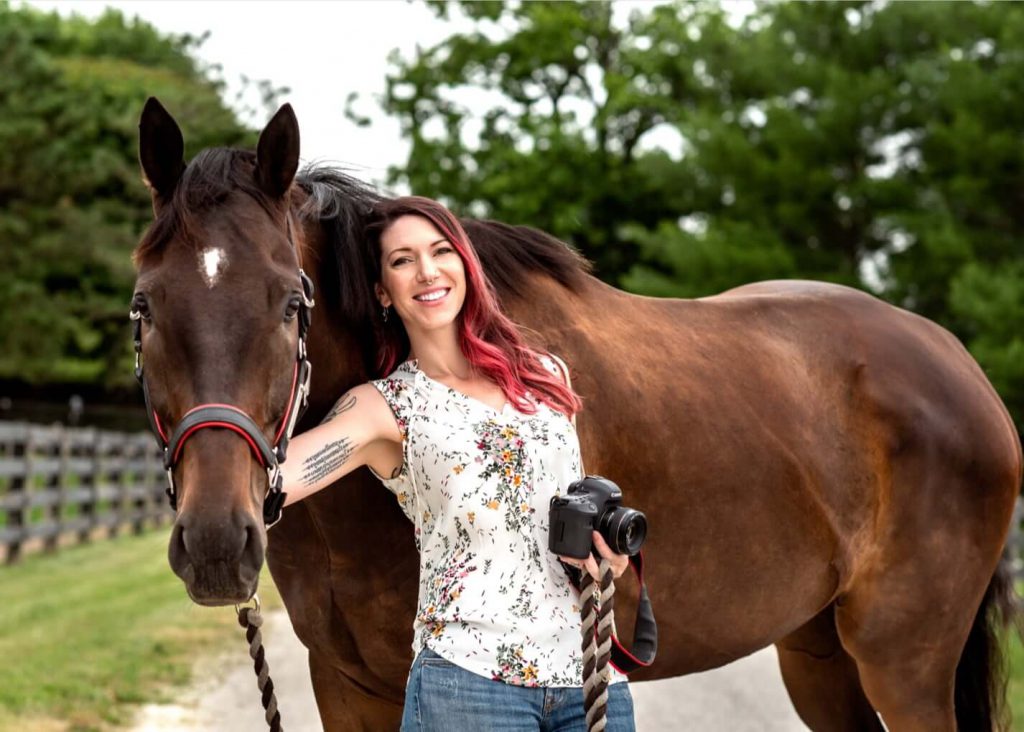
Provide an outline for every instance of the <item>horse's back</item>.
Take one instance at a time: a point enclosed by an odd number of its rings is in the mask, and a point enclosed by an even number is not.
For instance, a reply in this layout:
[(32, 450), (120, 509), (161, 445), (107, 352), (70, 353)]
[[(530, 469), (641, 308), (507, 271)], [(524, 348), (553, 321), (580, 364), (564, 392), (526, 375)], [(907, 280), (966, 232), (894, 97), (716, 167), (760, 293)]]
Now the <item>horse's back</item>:
[[(570, 353), (587, 407), (580, 418), (587, 467), (619, 477), (640, 506), (677, 527), (671, 535), (652, 535), (653, 551), (689, 558), (674, 579), (706, 587), (709, 577), (734, 578), (737, 584), (719, 582), (722, 598), (705, 590), (705, 601), (736, 608), (736, 616), (683, 612), (683, 623), (711, 637), (727, 637), (718, 620), (742, 624), (746, 634), (732, 634), (722, 656), (749, 652), (766, 638), (784, 635), (854, 587), (877, 560), (912, 555), (923, 577), (950, 566), (949, 552), (915, 549), (945, 536), (949, 546), (979, 557), (971, 582), (986, 584), (1004, 537), (1020, 477), (1020, 447), (1007, 412), (981, 370), (956, 338), (936, 324), (855, 289), (823, 283), (789, 281), (758, 283), (697, 300), (654, 299), (603, 291), (593, 323), (574, 326), (587, 332), (586, 345)], [(766, 600), (754, 587), (788, 587), (790, 591)], [(680, 657), (680, 669), (691, 670), (694, 659)]]

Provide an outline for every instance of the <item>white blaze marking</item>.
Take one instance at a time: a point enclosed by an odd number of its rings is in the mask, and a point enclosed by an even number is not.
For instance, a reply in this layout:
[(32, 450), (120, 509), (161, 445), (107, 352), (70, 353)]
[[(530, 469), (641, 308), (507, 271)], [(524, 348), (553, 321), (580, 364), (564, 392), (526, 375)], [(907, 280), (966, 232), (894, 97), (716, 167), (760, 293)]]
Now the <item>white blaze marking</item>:
[(210, 248), (203, 251), (200, 258), (200, 272), (209, 288), (213, 288), (227, 264), (227, 259), (222, 249), (218, 248)]

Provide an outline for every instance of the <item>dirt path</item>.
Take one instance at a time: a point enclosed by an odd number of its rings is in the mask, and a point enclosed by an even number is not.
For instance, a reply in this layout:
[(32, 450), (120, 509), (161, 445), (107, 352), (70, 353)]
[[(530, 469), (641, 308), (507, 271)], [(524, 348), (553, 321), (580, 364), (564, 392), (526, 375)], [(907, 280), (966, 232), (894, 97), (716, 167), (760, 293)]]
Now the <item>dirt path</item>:
[[(805, 730), (788, 701), (779, 675), (774, 650), (768, 649), (721, 669), (678, 679), (633, 684), (638, 732), (667, 732), (697, 729), (713, 732), (801, 732)], [(243, 644), (229, 652), (200, 662), (194, 676), (201, 682), (184, 692), (175, 705), (147, 705), (142, 709), (133, 732), (231, 732), (266, 729), (254, 674)], [(292, 631), (284, 610), (267, 613), (263, 630), (271, 672), (282, 709), (282, 720), (288, 732), (322, 732), (308, 675), (306, 652)]]

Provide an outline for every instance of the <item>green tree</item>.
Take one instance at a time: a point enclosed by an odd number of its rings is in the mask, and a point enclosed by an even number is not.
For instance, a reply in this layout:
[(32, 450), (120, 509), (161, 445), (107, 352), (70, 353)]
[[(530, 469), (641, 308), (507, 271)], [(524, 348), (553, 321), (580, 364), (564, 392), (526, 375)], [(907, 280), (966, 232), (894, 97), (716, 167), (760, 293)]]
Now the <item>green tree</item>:
[[(598, 263), (598, 276), (644, 294), (702, 296), (755, 279), (801, 276), (863, 287), (948, 326), (969, 345), (1017, 416), (1024, 421), (1024, 359), (1020, 358), (1024, 328), (1024, 199), (1020, 182), (1024, 168), (1024, 53), (1024, 5), (1009, 3), (769, 3), (740, 18), (718, 3), (673, 3), (641, 7), (616, 24), (608, 3), (430, 3), (442, 18), (462, 14), (472, 27), (410, 57), (395, 56), (382, 101), (413, 145), (407, 164), (392, 171), (392, 182), (405, 182), (417, 193), (441, 197), (463, 212), (538, 226), (572, 242)], [(650, 143), (667, 135), (680, 149), (666, 153)]]
[(82, 382), (112, 386), (131, 382), (130, 351), (126, 315), (134, 277), (129, 256), (152, 213), (137, 161), (137, 118), (147, 96), (157, 95), (189, 129), (190, 154), (209, 145), (254, 145), (255, 138), (221, 99), (222, 87), (191, 56), (200, 38), (162, 35), (146, 23), (109, 10), (95, 22), (77, 16), (68, 19), (0, 2), (0, 199), (0, 334), (0, 377), (37, 383)]

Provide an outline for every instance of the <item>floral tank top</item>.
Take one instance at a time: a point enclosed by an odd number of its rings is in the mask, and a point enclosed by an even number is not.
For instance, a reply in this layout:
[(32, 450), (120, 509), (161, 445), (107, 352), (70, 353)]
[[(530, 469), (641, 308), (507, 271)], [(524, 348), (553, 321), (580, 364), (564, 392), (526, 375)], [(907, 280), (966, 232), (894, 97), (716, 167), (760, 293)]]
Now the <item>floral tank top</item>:
[[(574, 426), (566, 416), (529, 397), (537, 406), (536, 414), (525, 415), (508, 404), (500, 411), (424, 375), (413, 361), (406, 361), (387, 377), (373, 382), (393, 411), (401, 434), (404, 462), (398, 476), (380, 481), (395, 494), (403, 511), (413, 524), (420, 563), (418, 606), (414, 624), (413, 655), (425, 646), (460, 667), (485, 677), (523, 686), (582, 686), (579, 597), (554, 554), (548, 551), (548, 502), (581, 476), (580, 446)], [(560, 373), (552, 360), (544, 358), (545, 368)], [(625, 678), (614, 671), (613, 682)]]

